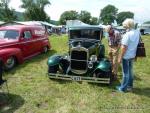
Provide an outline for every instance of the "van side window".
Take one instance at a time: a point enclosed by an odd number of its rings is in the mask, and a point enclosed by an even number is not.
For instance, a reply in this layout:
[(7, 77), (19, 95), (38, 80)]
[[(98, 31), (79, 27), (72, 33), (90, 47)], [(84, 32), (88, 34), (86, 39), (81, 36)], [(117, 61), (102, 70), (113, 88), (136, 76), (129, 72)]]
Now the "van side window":
[(32, 37), (31, 32), (30, 31), (26, 31), (23, 33), (23, 37), (26, 39), (28, 39)]

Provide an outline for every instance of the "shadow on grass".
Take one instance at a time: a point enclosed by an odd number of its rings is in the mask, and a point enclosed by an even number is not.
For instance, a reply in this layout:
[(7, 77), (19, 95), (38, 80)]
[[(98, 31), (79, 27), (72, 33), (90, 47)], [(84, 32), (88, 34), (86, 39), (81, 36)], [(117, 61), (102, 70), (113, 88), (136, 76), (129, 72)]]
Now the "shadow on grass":
[[(111, 80), (113, 81), (110, 83), (97, 83), (93, 81), (94, 82), (87, 82), (88, 84), (100, 87), (107, 87), (113, 90), (117, 87), (116, 86), (120, 85), (121, 84), (119, 79), (115, 80)], [(60, 84), (65, 84), (69, 83), (76, 82), (80, 84), (81, 84), (85, 81), (77, 81), (71, 80), (59, 79), (55, 78), (57, 79), (53, 78), (48, 78), (51, 80)], [(70, 76), (72, 76), (71, 74)]]
[(70, 80), (57, 79), (49, 78), (51, 81), (56, 82), (60, 84), (66, 84), (74, 82)]
[(134, 88), (133, 91), (133, 93), (138, 95), (145, 96), (150, 98), (150, 88)]
[(24, 100), (21, 96), (13, 94), (0, 93), (0, 113), (13, 113), (18, 109), (24, 104)]
[(114, 80), (116, 81), (111, 81), (113, 82), (109, 84), (103, 83), (89, 83), (89, 84), (98, 86), (99, 87), (108, 87), (110, 89), (115, 90), (116, 86), (120, 85), (120, 81), (118, 80)]

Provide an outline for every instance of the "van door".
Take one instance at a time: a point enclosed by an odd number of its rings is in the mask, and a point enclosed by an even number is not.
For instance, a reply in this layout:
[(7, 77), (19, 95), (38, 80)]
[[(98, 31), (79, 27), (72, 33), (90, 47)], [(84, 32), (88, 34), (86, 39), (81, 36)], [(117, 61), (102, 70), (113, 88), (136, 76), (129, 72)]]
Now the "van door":
[(34, 31), (35, 36), (34, 34), (35, 45), (37, 48), (36, 47), (36, 52), (43, 52), (44, 45), (45, 41), (45, 30), (44, 30), (40, 28), (36, 29)]
[(33, 53), (34, 55), (34, 47), (35, 49), (34, 45), (34, 41), (32, 39), (32, 35), (30, 30), (25, 30), (24, 32), (23, 30), (21, 37), (22, 35), (21, 41), (22, 45), (23, 57), (25, 58), (31, 56)]

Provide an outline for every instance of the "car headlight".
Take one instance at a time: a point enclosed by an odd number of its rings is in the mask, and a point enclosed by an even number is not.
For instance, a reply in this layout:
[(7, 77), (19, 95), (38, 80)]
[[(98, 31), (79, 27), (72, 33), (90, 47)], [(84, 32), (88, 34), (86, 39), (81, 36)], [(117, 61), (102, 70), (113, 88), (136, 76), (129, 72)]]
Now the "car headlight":
[(64, 55), (64, 57), (63, 58), (67, 60), (70, 60), (70, 56), (68, 55)]
[(96, 55), (92, 55), (90, 58), (90, 61), (95, 62), (97, 61), (97, 56)]
[(93, 67), (93, 62), (91, 60), (88, 64), (88, 68), (92, 69)]

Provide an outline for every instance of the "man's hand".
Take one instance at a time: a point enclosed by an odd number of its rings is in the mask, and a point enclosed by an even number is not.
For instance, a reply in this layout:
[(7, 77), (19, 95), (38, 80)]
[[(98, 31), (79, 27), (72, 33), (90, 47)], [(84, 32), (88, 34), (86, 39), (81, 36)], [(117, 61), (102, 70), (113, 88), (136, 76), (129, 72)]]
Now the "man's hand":
[(121, 47), (121, 51), (118, 59), (118, 63), (119, 65), (122, 61), (124, 55), (127, 49), (127, 46), (123, 45)]
[(118, 60), (118, 64), (121, 64), (122, 63), (122, 59), (120, 57)]

